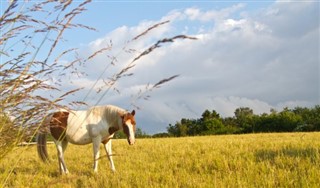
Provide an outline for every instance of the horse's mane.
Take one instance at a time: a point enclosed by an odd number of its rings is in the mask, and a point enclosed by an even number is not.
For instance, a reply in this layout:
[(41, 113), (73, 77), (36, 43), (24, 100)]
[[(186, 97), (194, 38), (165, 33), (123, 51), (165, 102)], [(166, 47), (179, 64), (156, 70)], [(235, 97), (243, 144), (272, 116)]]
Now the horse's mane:
[(119, 107), (111, 105), (107, 105), (105, 106), (96, 106), (92, 107), (89, 109), (89, 113), (92, 113), (93, 116), (104, 117), (108, 124), (113, 126), (116, 123), (117, 126), (117, 122), (119, 119), (119, 114), (125, 114), (127, 111)]

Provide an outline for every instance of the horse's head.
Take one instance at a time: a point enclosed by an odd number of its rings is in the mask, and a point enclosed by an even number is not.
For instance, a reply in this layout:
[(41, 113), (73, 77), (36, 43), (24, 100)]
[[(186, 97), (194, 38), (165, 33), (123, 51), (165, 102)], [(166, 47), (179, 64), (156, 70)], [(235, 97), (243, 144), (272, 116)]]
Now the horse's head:
[(129, 112), (122, 115), (121, 114), (122, 122), (123, 132), (126, 134), (127, 138), (129, 144), (132, 145), (135, 143), (135, 139), (136, 123), (134, 115), (135, 115), (135, 110), (133, 110), (130, 114)]

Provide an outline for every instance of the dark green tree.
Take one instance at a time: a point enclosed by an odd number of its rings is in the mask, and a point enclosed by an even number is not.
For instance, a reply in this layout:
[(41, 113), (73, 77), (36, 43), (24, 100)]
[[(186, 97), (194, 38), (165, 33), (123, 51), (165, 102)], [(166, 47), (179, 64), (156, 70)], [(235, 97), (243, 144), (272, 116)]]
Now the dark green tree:
[(293, 109), (284, 108), (280, 113), (273, 109), (270, 110), (270, 114), (265, 113), (260, 115), (255, 115), (252, 109), (245, 107), (237, 108), (235, 111), (235, 116), (231, 117), (221, 118), (219, 114), (214, 110), (213, 111), (205, 110), (199, 119), (188, 119), (184, 118), (182, 119), (174, 125), (169, 124), (167, 128), (169, 136), (193, 136), (200, 135), (223, 134), (245, 133), (260, 132), (281, 132), (304, 131), (320, 131), (320, 105), (316, 105), (313, 109), (297, 107)]
[(235, 115), (237, 125), (241, 130), (242, 133), (247, 133), (256, 131), (254, 130), (253, 111), (253, 110), (247, 107), (239, 107), (241, 108), (237, 108), (234, 113)]
[(139, 128), (136, 128), (135, 137), (138, 138), (149, 138), (152, 137), (145, 132), (141, 130), (143, 129)]

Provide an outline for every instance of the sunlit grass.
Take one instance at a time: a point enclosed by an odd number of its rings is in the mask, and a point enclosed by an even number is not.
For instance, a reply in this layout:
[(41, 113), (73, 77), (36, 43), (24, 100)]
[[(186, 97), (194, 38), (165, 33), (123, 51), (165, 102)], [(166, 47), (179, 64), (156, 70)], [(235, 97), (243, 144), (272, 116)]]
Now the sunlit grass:
[[(94, 174), (92, 168), (92, 145), (82, 146), (69, 145), (64, 157), (71, 174), (63, 176), (59, 175), (58, 165), (54, 144), (48, 147), (52, 161), (48, 166), (38, 159), (35, 146), (21, 147), (15, 149), (0, 165), (0, 181), (6, 187), (109, 187), (318, 187), (320, 183), (320, 133), (286, 133), (284, 134), (258, 134), (175, 138), (153, 139), (138, 139), (135, 146), (129, 146), (125, 140), (113, 140), (114, 161), (117, 170), (116, 174), (111, 172), (109, 163), (102, 148), (101, 153), (104, 157), (99, 161), (99, 174)], [(8, 173), (13, 170), (11, 174)]]

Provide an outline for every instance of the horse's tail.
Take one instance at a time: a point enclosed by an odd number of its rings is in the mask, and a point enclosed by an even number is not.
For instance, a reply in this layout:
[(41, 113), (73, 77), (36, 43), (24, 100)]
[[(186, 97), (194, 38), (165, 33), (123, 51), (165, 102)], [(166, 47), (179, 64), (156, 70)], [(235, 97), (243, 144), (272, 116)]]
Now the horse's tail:
[(37, 136), (37, 147), (38, 155), (43, 162), (48, 162), (49, 160), (47, 149), (47, 133), (38, 133)]
[(40, 126), (40, 127), (37, 134), (37, 149), (38, 155), (43, 162), (49, 162), (49, 159), (47, 149), (47, 136), (50, 131), (49, 124), (50, 126), (50, 121), (52, 117), (52, 114), (48, 114), (50, 115), (46, 116), (44, 120)]

